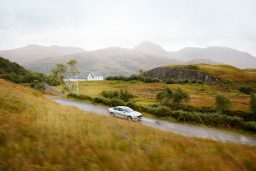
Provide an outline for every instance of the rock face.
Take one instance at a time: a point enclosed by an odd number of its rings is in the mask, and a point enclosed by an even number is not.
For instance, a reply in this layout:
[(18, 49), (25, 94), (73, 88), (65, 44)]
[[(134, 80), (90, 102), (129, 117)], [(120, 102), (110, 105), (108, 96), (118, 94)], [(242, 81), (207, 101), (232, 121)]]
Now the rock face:
[(220, 83), (222, 84), (226, 82), (218, 78), (211, 76), (206, 73), (202, 72), (199, 70), (187, 67), (159, 67), (148, 71), (144, 72), (144, 75), (148, 77), (158, 78), (161, 79), (166, 80), (172, 78), (176, 80), (180, 80), (180, 81), (185, 80), (189, 80), (190, 81), (195, 80), (199, 81), (198, 80), (209, 83)]

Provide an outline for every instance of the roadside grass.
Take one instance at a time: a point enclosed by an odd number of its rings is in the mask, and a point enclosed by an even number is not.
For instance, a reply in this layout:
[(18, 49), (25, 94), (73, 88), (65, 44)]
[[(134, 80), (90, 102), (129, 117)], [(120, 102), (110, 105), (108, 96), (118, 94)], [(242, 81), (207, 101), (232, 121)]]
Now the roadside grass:
[(249, 146), (230, 143), (222, 143), (203, 139), (191, 138), (186, 137), (144, 126), (140, 124), (110, 117), (96, 115), (82, 111), (73, 107), (59, 105), (47, 99), (40, 93), (27, 87), (0, 80), (0, 170), (107, 170), (135, 170), (199, 170), (256, 170), (256, 147)]
[[(231, 104), (230, 109), (232, 110), (236, 110), (249, 111), (249, 102), (250, 96), (248, 95), (242, 94), (236, 90), (234, 90), (229, 86), (218, 85), (206, 84), (176, 84), (154, 83), (145, 83), (138, 81), (115, 81), (105, 80), (103, 81), (98, 81), (80, 82), (79, 84), (80, 94), (89, 96), (94, 97), (100, 96), (100, 94), (103, 90), (108, 91), (112, 90), (126, 89), (132, 93), (136, 96), (134, 100), (137, 104), (148, 105), (146, 104), (157, 103), (155, 97), (157, 93), (163, 90), (168, 87), (174, 89), (180, 88), (185, 91), (188, 92), (191, 98), (188, 105), (199, 108), (203, 107), (207, 107), (214, 108), (215, 106), (215, 95), (221, 94), (225, 96), (231, 100)], [(56, 89), (60, 90), (63, 88), (59, 85)]]

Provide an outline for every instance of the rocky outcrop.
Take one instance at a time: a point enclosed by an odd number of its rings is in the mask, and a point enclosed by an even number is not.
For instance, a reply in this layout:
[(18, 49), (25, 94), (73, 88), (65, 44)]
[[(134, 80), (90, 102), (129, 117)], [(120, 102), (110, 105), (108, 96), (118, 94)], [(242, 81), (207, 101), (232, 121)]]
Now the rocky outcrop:
[(226, 82), (222, 80), (213, 76), (210, 76), (209, 74), (202, 72), (199, 70), (187, 67), (159, 67), (148, 71), (144, 72), (144, 75), (147, 77), (151, 77), (166, 80), (172, 78), (176, 80), (188, 80), (190, 81), (195, 80), (199, 81), (198, 80), (209, 83), (224, 83)]

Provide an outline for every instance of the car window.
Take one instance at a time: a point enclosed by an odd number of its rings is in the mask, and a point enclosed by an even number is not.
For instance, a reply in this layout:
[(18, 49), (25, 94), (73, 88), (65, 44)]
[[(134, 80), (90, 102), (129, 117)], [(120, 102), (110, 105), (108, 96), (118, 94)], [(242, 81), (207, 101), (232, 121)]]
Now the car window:
[(119, 108), (118, 107), (114, 107), (114, 110), (119, 110)]
[(130, 108), (128, 107), (124, 109), (127, 113), (133, 112), (134, 111)]
[(119, 111), (125, 111), (121, 108), (119, 108)]

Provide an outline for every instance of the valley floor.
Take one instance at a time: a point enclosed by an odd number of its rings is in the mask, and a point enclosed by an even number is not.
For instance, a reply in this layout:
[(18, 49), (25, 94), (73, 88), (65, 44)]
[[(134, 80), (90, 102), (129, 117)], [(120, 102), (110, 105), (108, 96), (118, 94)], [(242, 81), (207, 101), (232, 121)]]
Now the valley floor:
[[(185, 91), (189, 93), (190, 97), (189, 105), (199, 108), (203, 107), (207, 107), (214, 108), (215, 106), (215, 96), (220, 94), (225, 96), (231, 100), (231, 105), (230, 109), (233, 110), (249, 111), (249, 104), (250, 96), (241, 93), (229, 86), (220, 85), (214, 84), (216, 85), (206, 84), (176, 84), (154, 83), (145, 83), (138, 81), (113, 81), (105, 80), (103, 81), (88, 81), (79, 83), (79, 88), (80, 94), (89, 96), (94, 97), (100, 96), (100, 93), (105, 90), (105, 91), (114, 90), (125, 89), (132, 93), (136, 96), (134, 100), (135, 100), (136, 104), (143, 105), (151, 104), (156, 102), (156, 94), (161, 91), (168, 87), (174, 89), (180, 88)], [(60, 86), (56, 88), (61, 91), (62, 87)]]

